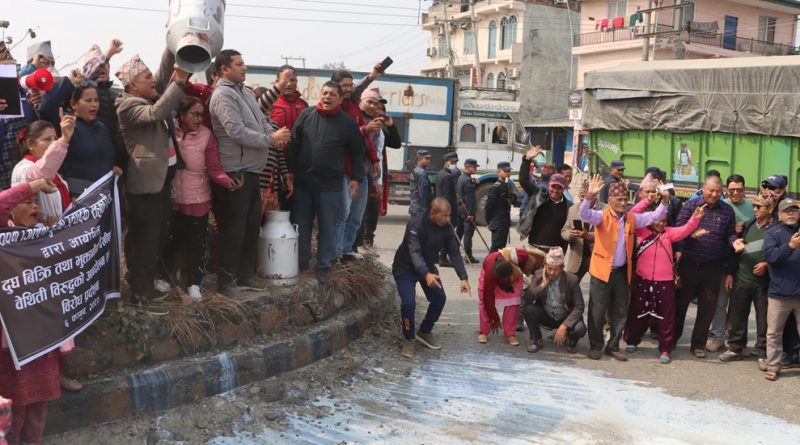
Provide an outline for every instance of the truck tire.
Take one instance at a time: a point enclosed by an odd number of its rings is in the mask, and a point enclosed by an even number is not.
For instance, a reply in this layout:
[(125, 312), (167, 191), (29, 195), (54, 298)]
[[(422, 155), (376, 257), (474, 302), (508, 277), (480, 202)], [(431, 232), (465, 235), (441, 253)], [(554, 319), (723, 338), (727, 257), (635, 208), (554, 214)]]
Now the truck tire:
[(489, 221), (486, 221), (485, 208), (488, 192), (491, 187), (494, 183), (492, 182), (484, 182), (477, 187), (476, 192), (477, 209), (476, 216), (476, 224), (479, 226), (487, 226)]

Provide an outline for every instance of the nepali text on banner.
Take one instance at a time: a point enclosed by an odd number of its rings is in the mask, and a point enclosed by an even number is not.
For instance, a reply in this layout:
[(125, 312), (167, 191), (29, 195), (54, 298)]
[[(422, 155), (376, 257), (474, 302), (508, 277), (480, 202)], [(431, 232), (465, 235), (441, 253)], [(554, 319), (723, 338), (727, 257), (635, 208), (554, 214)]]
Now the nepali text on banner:
[(106, 300), (120, 297), (120, 218), (116, 177), (110, 172), (85, 190), (64, 213), (58, 223), (52, 227), (13, 228), (0, 230), (0, 319), (16, 369), (57, 348), (63, 342), (77, 335), (93, 323), (104, 312)]

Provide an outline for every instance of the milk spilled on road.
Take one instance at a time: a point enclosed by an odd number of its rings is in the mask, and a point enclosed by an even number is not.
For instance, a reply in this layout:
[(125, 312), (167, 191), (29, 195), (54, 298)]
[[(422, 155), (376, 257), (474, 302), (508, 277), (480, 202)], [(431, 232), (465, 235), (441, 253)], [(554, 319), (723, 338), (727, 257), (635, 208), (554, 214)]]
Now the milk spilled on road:
[(355, 385), (351, 398), (319, 398), (312, 404), (331, 407), (330, 415), (321, 419), (310, 415), (287, 414), (286, 428), (280, 431), (266, 430), (258, 434), (240, 433), (233, 437), (220, 437), (209, 443), (219, 445), (242, 444), (499, 444), (687, 444), (780, 444), (797, 443), (800, 427), (778, 419), (716, 401), (693, 401), (668, 395), (661, 389), (648, 387), (639, 382), (607, 378), (603, 373), (558, 365), (553, 363), (493, 354), (467, 354), (458, 362), (431, 358), (414, 368), (410, 375), (388, 372), (381, 368), (372, 368), (369, 381)]

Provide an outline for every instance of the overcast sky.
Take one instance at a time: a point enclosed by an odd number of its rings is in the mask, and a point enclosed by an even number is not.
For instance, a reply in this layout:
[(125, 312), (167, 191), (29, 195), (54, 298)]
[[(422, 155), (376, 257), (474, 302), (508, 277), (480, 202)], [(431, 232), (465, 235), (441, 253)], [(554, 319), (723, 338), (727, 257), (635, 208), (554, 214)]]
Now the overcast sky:
[[(306, 67), (315, 68), (325, 63), (343, 61), (349, 69), (368, 71), (373, 64), (390, 55), (395, 61), (389, 72), (415, 75), (428, 62), (425, 54), (429, 33), (421, 30), (417, 20), (420, 3), (423, 13), (430, 4), (429, 0), (278, 0), (228, 0), (224, 32), (224, 48), (235, 48), (242, 53), (247, 64), (276, 66), (285, 63), (281, 56), (306, 57)], [(51, 40), (58, 69), (82, 63), (84, 54), (93, 43), (97, 43), (105, 50), (111, 38), (118, 38), (124, 42), (124, 51), (112, 60), (112, 72), (136, 52), (154, 69), (165, 46), (165, 29), (169, 0), (1, 0), (0, 19), (11, 22), (4, 35), (13, 37), (12, 54), (20, 62), (25, 59), (27, 46), (35, 41)], [(35, 29), (36, 39), (20, 41), (29, 27)], [(293, 60), (291, 64), (301, 67), (303, 61)]]

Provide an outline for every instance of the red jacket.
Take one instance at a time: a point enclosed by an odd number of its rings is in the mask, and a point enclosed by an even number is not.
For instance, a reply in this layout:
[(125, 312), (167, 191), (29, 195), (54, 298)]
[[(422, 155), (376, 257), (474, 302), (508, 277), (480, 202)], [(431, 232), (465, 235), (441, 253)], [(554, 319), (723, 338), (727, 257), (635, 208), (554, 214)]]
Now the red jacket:
[(301, 111), (308, 107), (308, 103), (302, 99), (299, 90), (294, 98), (289, 98), (282, 94), (277, 99), (272, 106), (271, 113), (270, 113), (272, 120), (276, 122), (279, 128), (285, 127), (292, 130), (294, 124), (299, 116)]
[[(342, 110), (344, 111), (356, 121), (360, 129), (365, 142), (367, 146), (367, 156), (369, 160), (370, 166), (378, 162), (379, 162), (375, 146), (367, 135), (365, 128), (366, 124), (361, 111), (357, 103), (350, 99), (344, 99), (342, 103)], [(349, 175), (351, 168), (351, 164), (349, 154), (346, 157), (345, 172)]]

